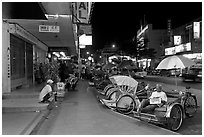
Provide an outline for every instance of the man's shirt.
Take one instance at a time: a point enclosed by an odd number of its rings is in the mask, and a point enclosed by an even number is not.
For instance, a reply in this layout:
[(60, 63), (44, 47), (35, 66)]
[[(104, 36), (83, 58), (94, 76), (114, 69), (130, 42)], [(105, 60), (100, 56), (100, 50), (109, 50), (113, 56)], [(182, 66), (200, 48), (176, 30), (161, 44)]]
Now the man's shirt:
[(51, 92), (52, 92), (52, 88), (48, 83), (41, 91), (39, 96), (39, 100), (42, 101), (44, 96)]
[(160, 98), (164, 101), (167, 102), (167, 97), (165, 92), (158, 92), (156, 91), (152, 93), (150, 97), (151, 98)]

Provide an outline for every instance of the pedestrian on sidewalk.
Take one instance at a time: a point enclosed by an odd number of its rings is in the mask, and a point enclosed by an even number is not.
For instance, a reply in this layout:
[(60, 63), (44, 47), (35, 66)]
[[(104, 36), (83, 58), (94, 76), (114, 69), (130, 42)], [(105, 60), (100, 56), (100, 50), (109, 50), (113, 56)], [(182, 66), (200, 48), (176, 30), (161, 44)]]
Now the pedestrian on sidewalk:
[(52, 86), (54, 82), (50, 79), (48, 81), (47, 79), (47, 84), (45, 86), (41, 91), (39, 97), (39, 101), (43, 103), (47, 103), (51, 101), (52, 97), (52, 93), (53, 95), (52, 90)]

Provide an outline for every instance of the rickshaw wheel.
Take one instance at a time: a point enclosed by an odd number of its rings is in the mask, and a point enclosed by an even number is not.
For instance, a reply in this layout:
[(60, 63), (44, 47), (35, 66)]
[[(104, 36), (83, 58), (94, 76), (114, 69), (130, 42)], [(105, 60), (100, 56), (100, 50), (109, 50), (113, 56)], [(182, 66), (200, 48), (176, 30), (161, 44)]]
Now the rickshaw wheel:
[(174, 105), (171, 110), (170, 114), (170, 118), (167, 119), (167, 125), (169, 129), (173, 131), (177, 131), (181, 126), (183, 121), (183, 115), (181, 107), (178, 105)]
[(121, 113), (125, 114), (129, 114), (130, 113), (134, 110), (135, 106), (136, 105), (134, 100), (132, 96), (128, 95), (124, 95), (122, 96), (118, 99), (118, 100), (116, 104), (116, 110)]
[(111, 100), (115, 100), (116, 101), (119, 97), (121, 94), (122, 93), (118, 90), (114, 90), (108, 95), (108, 99)]
[(107, 95), (108, 90), (112, 88), (114, 88), (114, 86), (109, 84), (110, 85), (107, 85), (104, 89), (104, 94)]
[(185, 99), (184, 104), (184, 110), (187, 117), (193, 117), (197, 110), (197, 100), (195, 96), (189, 96)]
[(115, 88), (113, 87), (109, 86), (111, 87), (106, 88), (105, 93), (104, 91), (105, 95), (105, 96), (109, 96), (108, 95), (111, 89)]
[(109, 88), (105, 94), (105, 96), (109, 98), (109, 97), (111, 94), (112, 93), (118, 89), (116, 88), (112, 87), (114, 88)]

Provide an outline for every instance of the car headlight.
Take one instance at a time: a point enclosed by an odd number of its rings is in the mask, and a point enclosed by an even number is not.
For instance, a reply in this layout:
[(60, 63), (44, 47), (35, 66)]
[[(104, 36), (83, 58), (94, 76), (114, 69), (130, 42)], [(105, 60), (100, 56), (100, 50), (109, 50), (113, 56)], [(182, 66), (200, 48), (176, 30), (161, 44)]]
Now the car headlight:
[(197, 75), (198, 77), (202, 77), (202, 75)]

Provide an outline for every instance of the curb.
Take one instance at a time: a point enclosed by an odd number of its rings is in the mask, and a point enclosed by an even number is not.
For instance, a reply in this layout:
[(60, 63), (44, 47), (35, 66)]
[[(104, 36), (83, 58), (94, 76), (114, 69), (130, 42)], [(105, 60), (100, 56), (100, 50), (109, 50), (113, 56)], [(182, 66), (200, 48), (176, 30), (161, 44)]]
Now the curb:
[[(33, 121), (34, 121), (32, 125), (28, 126), (28, 127), (24, 135), (36, 135), (36, 133), (45, 120), (48, 119), (48, 115), (49, 116), (51, 112), (55, 107), (55, 104), (51, 104), (53, 103), (49, 104), (49, 105), (46, 111), (45, 112), (41, 112), (41, 114), (39, 114), (37, 118), (33, 119)], [(61, 99), (56, 105), (59, 106), (63, 100), (62, 97)], [(31, 122), (32, 124), (32, 121)]]
[[(122, 114), (118, 112), (111, 109), (112, 112), (119, 115), (126, 117), (135, 121), (139, 121), (143, 122), (145, 121), (143, 121), (136, 118), (132, 117), (128, 115)], [(176, 135), (182, 135), (178, 133), (167, 129), (162, 127), (157, 126), (153, 124), (150, 125), (153, 126), (157, 128), (161, 128), (159, 129), (172, 133)], [(150, 124), (146, 122), (144, 123), (148, 124)]]
[(35, 130), (37, 126), (41, 125), (46, 117), (50, 114), (50, 110), (47, 109), (47, 110), (40, 112), (39, 113), (35, 118), (34, 116), (34, 118), (28, 125), (20, 134), (21, 135), (30, 135), (33, 131), (34, 130)]
[(38, 107), (33, 106), (31, 107), (2, 107), (2, 112), (6, 113), (11, 112), (35, 112), (42, 111), (47, 109), (48, 105), (44, 106)]

